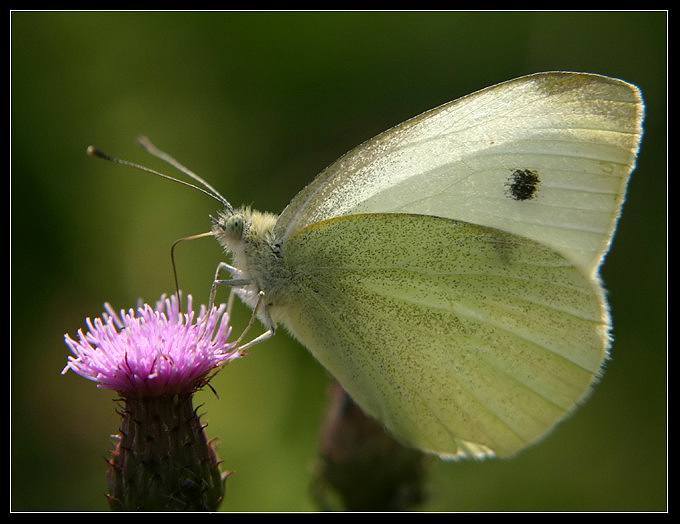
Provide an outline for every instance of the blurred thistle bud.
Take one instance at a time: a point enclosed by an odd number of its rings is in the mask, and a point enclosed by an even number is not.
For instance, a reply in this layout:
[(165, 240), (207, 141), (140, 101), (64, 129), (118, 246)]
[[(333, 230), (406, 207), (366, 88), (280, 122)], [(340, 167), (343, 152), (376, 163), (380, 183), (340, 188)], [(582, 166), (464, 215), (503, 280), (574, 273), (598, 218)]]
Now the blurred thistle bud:
[(312, 486), (312, 494), (318, 506), (324, 511), (403, 511), (415, 509), (424, 499), (424, 484), (427, 456), (417, 450), (405, 447), (386, 432), (382, 425), (361, 410), (338, 383), (334, 382), (330, 389), (330, 400), (321, 432), (319, 457)]

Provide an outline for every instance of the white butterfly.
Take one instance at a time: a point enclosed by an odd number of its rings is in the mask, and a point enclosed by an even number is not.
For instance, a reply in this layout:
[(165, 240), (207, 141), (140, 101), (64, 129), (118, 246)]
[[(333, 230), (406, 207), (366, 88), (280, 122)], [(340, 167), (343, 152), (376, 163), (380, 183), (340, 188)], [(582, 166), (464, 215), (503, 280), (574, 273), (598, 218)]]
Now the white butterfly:
[[(608, 355), (610, 319), (598, 269), (611, 243), (641, 139), (644, 106), (639, 88), (623, 81), (592, 74), (555, 72), (530, 75), (493, 86), (419, 115), (360, 145), (326, 169), (294, 198), (280, 216), (234, 208), (206, 184), (225, 205), (211, 232), (232, 256), (232, 265), (219, 265), (212, 296), (219, 285), (229, 285), (257, 314), (268, 330), (244, 347), (272, 336), (278, 322), (284, 325), (340, 382), (357, 403), (404, 443), (444, 457), (511, 455), (543, 436), (587, 396)], [(232, 280), (219, 280), (221, 270), (232, 272)]]

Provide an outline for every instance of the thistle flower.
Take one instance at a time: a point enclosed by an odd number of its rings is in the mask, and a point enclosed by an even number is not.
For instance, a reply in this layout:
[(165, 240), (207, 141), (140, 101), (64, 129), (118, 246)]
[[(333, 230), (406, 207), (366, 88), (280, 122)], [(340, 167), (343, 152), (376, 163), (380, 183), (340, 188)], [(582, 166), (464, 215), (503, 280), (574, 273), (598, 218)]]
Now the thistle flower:
[(108, 479), (109, 487), (108, 499), (112, 509), (127, 511), (215, 510), (223, 498), (225, 475), (220, 473), (217, 456), (192, 405), (193, 393), (207, 384), (219, 367), (229, 361), (242, 356), (227, 340), (231, 332), (224, 305), (209, 312), (202, 306), (195, 324), (191, 296), (187, 302), (187, 313), (181, 313), (177, 297), (162, 296), (154, 309), (148, 305), (117, 315), (107, 303), (106, 313), (100, 318), (85, 320), (89, 331), (78, 330), (78, 341), (65, 334), (65, 341), (73, 353), (61, 374), (71, 370), (85, 378), (97, 382), (97, 387), (118, 391), (122, 398), (122, 420), (117, 446), (109, 463)]
[[(169, 395), (194, 391), (207, 383), (210, 373), (224, 362), (241, 356), (227, 341), (231, 331), (228, 325), (228, 317), (224, 314), (225, 304), (207, 314), (202, 305), (197, 323), (193, 324), (192, 296), (188, 297), (187, 314), (180, 313), (178, 299), (174, 295), (169, 298), (161, 297), (154, 310), (148, 305), (139, 308), (137, 316), (131, 308), (128, 313), (116, 314), (109, 304), (105, 304), (106, 314), (94, 320), (86, 319), (89, 332), (78, 331), (79, 340), (75, 341), (69, 335), (65, 335), (65, 341), (75, 356), (71, 356), (62, 374), (70, 369), (83, 377), (98, 383), (98, 387), (115, 390), (125, 398)], [(219, 321), (219, 329), (214, 333)]]

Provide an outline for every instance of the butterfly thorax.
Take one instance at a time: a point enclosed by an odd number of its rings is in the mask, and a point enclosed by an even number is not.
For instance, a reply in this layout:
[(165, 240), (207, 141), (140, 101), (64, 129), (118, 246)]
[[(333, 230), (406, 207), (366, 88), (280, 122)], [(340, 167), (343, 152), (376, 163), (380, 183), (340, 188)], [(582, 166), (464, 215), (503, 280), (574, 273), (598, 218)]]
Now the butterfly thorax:
[(239, 272), (234, 274), (234, 278), (251, 280), (249, 285), (236, 288), (237, 292), (248, 305), (254, 307), (256, 294), (261, 290), (265, 291), (266, 302), (270, 305), (277, 300), (281, 293), (276, 284), (288, 281), (283, 274), (287, 271), (283, 261), (280, 243), (276, 240), (273, 231), (278, 216), (270, 213), (255, 211), (247, 207), (233, 210), (225, 209), (214, 221), (212, 232), (217, 240), (232, 257), (232, 264)]

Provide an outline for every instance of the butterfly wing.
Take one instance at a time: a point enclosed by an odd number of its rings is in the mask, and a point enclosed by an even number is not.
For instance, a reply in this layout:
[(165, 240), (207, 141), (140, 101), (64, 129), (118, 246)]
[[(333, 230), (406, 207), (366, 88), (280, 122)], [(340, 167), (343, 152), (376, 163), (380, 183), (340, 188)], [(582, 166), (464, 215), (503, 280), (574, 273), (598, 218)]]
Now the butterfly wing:
[(620, 80), (590, 74), (555, 72), (530, 75), (493, 86), (441, 106), (405, 122), (360, 145), (327, 168), (292, 200), (279, 218), (275, 231), (285, 241), (305, 227), (332, 217), (362, 213), (415, 213), (451, 218), (507, 231), (552, 247), (590, 275), (595, 272), (609, 246), (641, 139), (644, 106), (638, 88)]
[(600, 287), (571, 262), (544, 245), (500, 230), (436, 217), (402, 214), (372, 214), (345, 216), (312, 224), (290, 238), (284, 252), (285, 263), (296, 277), (288, 284), (287, 298), (271, 310), (341, 383), (357, 403), (406, 443), (443, 456), (510, 455), (544, 435), (586, 395), (607, 353), (609, 320)]

